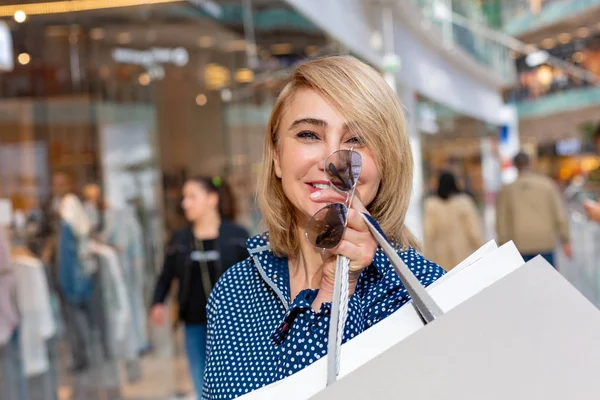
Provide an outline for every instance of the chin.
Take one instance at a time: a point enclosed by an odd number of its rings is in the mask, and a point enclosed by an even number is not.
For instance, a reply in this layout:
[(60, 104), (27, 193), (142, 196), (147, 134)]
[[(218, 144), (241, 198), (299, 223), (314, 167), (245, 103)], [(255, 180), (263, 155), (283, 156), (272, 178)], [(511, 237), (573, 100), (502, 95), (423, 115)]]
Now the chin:
[(196, 217), (192, 215), (186, 214), (184, 214), (186, 220), (191, 223), (196, 219)]

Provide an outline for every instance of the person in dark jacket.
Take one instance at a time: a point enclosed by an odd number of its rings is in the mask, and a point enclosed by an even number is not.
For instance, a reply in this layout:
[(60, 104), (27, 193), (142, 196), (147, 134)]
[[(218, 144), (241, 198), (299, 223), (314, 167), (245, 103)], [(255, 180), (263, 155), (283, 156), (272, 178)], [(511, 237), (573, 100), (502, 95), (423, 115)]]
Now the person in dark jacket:
[(182, 207), (189, 225), (173, 233), (167, 252), (163, 268), (155, 288), (151, 318), (154, 323), (161, 325), (166, 323), (168, 312), (164, 304), (174, 278), (179, 281), (179, 318), (185, 325), (185, 343), (190, 372), (196, 393), (201, 394), (206, 356), (206, 325), (207, 321), (206, 310), (207, 300), (214, 285), (227, 268), (249, 257), (246, 247), (248, 232), (243, 228), (229, 221), (235, 217), (231, 201), (220, 179), (200, 177), (187, 180), (183, 187), (183, 196)]

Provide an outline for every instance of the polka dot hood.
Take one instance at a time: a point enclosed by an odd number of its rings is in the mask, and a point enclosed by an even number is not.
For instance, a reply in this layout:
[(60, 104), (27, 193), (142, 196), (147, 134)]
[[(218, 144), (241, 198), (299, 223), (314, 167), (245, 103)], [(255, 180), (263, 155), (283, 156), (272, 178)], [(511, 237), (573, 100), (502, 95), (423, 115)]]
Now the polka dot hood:
[[(317, 313), (310, 306), (318, 293), (317, 289), (305, 289), (294, 298), (290, 298), (288, 259), (276, 257), (270, 249), (267, 233), (249, 239), (246, 243), (251, 257), (227, 270), (212, 291), (207, 309), (208, 320), (207, 359), (203, 392), (203, 399), (232, 399), (291, 375), (326, 355), (331, 303), (324, 303)], [(350, 299), (343, 341), (350, 340), (393, 313), (411, 298), (384, 252), (379, 248), (371, 265), (364, 270), (359, 277), (354, 295)], [(398, 254), (424, 286), (428, 286), (444, 274), (442, 268), (427, 259), (411, 248)]]

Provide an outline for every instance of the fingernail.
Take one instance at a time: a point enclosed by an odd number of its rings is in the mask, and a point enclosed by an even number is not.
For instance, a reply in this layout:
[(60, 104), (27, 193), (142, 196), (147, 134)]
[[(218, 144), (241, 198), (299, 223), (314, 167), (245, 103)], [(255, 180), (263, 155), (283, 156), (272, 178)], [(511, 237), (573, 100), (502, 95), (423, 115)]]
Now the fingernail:
[(310, 198), (315, 199), (319, 198), (320, 196), (321, 198), (321, 192), (319, 191), (315, 192), (314, 191), (311, 195), (310, 193)]

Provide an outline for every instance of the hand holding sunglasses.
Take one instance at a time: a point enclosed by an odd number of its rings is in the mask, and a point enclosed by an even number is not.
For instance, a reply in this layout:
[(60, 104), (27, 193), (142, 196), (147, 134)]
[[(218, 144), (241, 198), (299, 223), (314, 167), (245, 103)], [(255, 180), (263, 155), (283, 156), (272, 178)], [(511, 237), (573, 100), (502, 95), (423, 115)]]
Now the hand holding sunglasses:
[[(350, 261), (349, 279), (352, 283), (349, 289), (353, 293), (356, 281), (362, 270), (372, 263), (378, 245), (360, 214), (368, 212), (358, 197), (354, 196), (362, 165), (362, 158), (359, 152), (352, 150), (339, 150), (331, 154), (325, 162), (325, 174), (332, 188), (322, 190), (311, 195), (312, 200), (318, 203), (328, 204), (316, 213), (309, 222), (306, 229), (307, 238), (314, 246), (326, 251), (330, 251), (332, 255), (339, 255), (347, 257)], [(321, 289), (332, 294), (335, 279), (335, 262), (325, 264)]]

